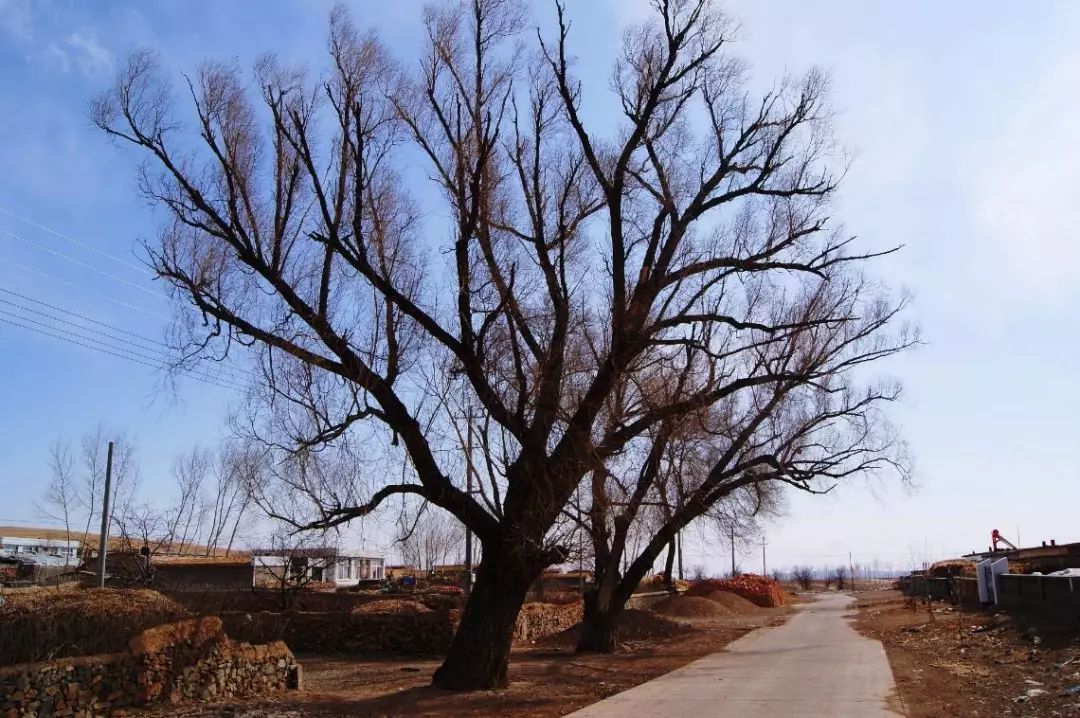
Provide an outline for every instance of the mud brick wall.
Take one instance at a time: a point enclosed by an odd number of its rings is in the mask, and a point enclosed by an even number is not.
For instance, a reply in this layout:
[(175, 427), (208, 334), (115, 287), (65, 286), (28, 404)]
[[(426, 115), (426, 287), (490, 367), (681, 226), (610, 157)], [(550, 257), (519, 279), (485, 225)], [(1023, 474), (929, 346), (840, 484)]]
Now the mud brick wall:
[(225, 612), (220, 614), (229, 635), (250, 642), (282, 641), (292, 650), (298, 652), (427, 656), (444, 654), (449, 646), (458, 618), (458, 611), (443, 611), (426, 613), (386, 614), (355, 614), (340, 612), (261, 612), (257, 613)]
[(145, 631), (131, 640), (127, 652), (71, 658), (42, 663), (22, 664), (0, 669), (0, 715), (4, 718), (50, 716), (98, 716), (118, 709), (168, 702), (263, 695), (300, 686), (300, 670), (291, 652), (283, 643), (254, 646), (229, 640), (219, 618), (209, 617), (168, 624)]
[(513, 636), (516, 643), (531, 643), (543, 637), (564, 631), (582, 620), (582, 606), (581, 601), (567, 604), (537, 603), (528, 603), (523, 606), (516, 622)]

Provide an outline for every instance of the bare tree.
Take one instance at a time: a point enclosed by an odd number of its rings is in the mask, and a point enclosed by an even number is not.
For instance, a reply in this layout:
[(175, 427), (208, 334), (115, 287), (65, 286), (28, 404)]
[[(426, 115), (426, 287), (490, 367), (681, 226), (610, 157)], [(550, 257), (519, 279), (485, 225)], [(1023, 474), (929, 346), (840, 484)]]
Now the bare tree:
[(225, 445), (219, 450), (213, 469), (213, 492), (209, 508), (209, 522), (204, 540), (206, 555), (216, 555), (219, 548), (224, 548), (226, 556), (230, 553), (241, 523), (245, 520), (250, 502), (250, 495), (247, 489), (246, 474), (252, 470), (253, 457), (250, 449), (236, 445)]
[(842, 591), (846, 589), (848, 573), (845, 567), (841, 566), (834, 569), (833, 576), (838, 591)]
[(68, 540), (74, 535), (78, 536), (81, 551), (97, 549), (90, 535), (100, 524), (100, 515), (104, 491), (107, 447), (111, 437), (114, 444), (112, 472), (113, 516), (110, 523), (114, 523), (116, 515), (136, 491), (138, 480), (138, 468), (135, 460), (133, 444), (122, 434), (108, 431), (101, 424), (81, 438), (78, 456), (68, 440), (58, 439), (50, 446), (49, 462), (51, 477), (39, 507), (43, 515), (64, 525)]
[(437, 564), (446, 563), (449, 557), (459, 555), (463, 545), (464, 535), (461, 525), (451, 516), (443, 512), (438, 512), (425, 503), (420, 505), (413, 515), (403, 514), (400, 518), (398, 543), (405, 563), (416, 566), (423, 571), (432, 572)]
[[(812, 385), (832, 391), (828, 370), (837, 370), (835, 334), (872, 340), (899, 307), (869, 301), (870, 289), (846, 268), (871, 257), (829, 225), (826, 205), (837, 184), (821, 73), (785, 81), (758, 101), (748, 99), (740, 66), (726, 54), (731, 23), (706, 0), (656, 0), (652, 20), (628, 32), (611, 78), (621, 125), (607, 137), (587, 126), (582, 90), (570, 71), (568, 20), (557, 3), (558, 32), (526, 54), (524, 9), (514, 0), (474, 0), (426, 12), (427, 45), (414, 77), (398, 70), (375, 38), (360, 35), (340, 7), (329, 20), (330, 71), (317, 82), (269, 57), (256, 66), (252, 93), (231, 64), (206, 63), (184, 88), (194, 110), (194, 133), (188, 136), (152, 53), (136, 52), (121, 69), (114, 87), (92, 106), (93, 121), (112, 138), (138, 147), (149, 160), (139, 187), (170, 219), (147, 253), (179, 304), (195, 308), (176, 327), (176, 346), (189, 361), (222, 357), (237, 343), (258, 347), (265, 390), (252, 406), (250, 432), (307, 468), (283, 473), (290, 491), (261, 490), (260, 502), (299, 528), (329, 528), (368, 515), (395, 494), (422, 498), (468, 526), (483, 546), (477, 580), (435, 684), (450, 689), (505, 687), (513, 624), (529, 587), (546, 566), (566, 560), (573, 522), (564, 513), (585, 476), (643, 440), (658, 444), (682, 416), (703, 413), (712, 432), (752, 424), (755, 447), (778, 406)], [(791, 460), (777, 464), (739, 441), (718, 447), (716, 475), (636, 554), (642, 561), (700, 506), (741, 486), (749, 452), (778, 479), (803, 485), (825, 470)], [(478, 462), (462, 455), (451, 416), (464, 404), (477, 410), (469, 419)], [(325, 450), (352, 455), (358, 473), (326, 475), (309, 456)], [(411, 194), (401, 171), (419, 155), (439, 192)], [(484, 478), (476, 495), (464, 489), (467, 464)], [(878, 352), (863, 352), (864, 363), (889, 354), (897, 344), (884, 340)], [(449, 247), (424, 246), (424, 236), (447, 236)], [(423, 206), (435, 195), (445, 206)]]
[(810, 567), (804, 566), (797, 566), (792, 569), (792, 577), (797, 583), (802, 590), (807, 591), (811, 589), (813, 582), (813, 571)]
[(307, 587), (314, 579), (313, 565), (324, 553), (321, 547), (315, 547), (316, 538), (314, 534), (291, 534), (285, 531), (278, 531), (272, 536), (269, 548), (255, 549), (255, 571), (262, 576), (262, 585), (272, 588), (277, 593), (279, 610), (286, 610), (292, 607), (296, 594)]
[(65, 541), (72, 541), (72, 523), (78, 520), (78, 482), (76, 477), (75, 460), (69, 445), (57, 439), (50, 447), (49, 463), (51, 476), (42, 503), (39, 507), (39, 512), (48, 518), (63, 524), (65, 532)]

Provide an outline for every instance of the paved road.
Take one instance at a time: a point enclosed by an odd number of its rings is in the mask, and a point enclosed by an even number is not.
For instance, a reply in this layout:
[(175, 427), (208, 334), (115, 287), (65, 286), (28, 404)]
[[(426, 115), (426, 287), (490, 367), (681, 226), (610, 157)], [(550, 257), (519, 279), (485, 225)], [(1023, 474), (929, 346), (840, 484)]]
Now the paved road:
[(725, 651), (705, 657), (682, 668), (571, 714), (565, 718), (764, 718), (783, 717), (873, 718), (902, 715), (889, 709), (885, 702), (896, 686), (881, 643), (858, 634), (848, 622), (854, 600), (846, 595), (826, 594), (813, 603), (801, 605), (787, 623), (777, 628), (757, 630), (728, 645)]

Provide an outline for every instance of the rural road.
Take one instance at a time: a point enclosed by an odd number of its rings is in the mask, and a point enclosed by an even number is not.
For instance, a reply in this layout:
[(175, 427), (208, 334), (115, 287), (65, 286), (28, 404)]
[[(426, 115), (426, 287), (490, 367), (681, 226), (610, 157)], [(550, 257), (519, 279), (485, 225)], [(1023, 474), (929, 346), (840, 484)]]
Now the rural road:
[(728, 645), (726, 650), (700, 659), (684, 667), (571, 714), (565, 718), (710, 718), (763, 718), (803, 716), (872, 718), (903, 715), (890, 709), (886, 700), (896, 687), (882, 644), (857, 633), (845, 618), (852, 612), (854, 599), (844, 594), (824, 594), (812, 603), (798, 606), (789, 621), (780, 627), (755, 631)]

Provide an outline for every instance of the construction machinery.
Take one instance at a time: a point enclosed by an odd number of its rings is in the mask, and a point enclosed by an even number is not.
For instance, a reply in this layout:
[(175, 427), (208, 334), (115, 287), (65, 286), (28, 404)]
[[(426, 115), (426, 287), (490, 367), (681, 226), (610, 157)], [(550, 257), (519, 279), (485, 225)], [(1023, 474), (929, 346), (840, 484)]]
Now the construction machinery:
[(998, 529), (994, 528), (991, 533), (992, 549), (995, 552), (999, 550), (999, 543), (1004, 545), (1013, 550), (1017, 550), (1017, 546), (1003, 536)]

